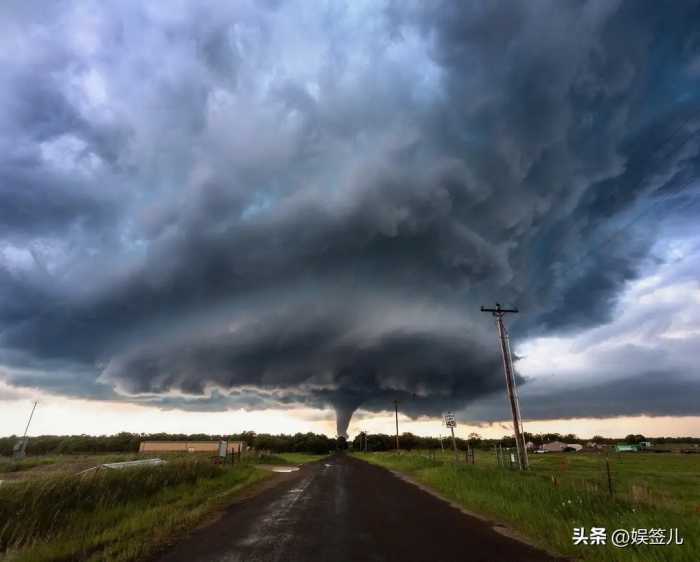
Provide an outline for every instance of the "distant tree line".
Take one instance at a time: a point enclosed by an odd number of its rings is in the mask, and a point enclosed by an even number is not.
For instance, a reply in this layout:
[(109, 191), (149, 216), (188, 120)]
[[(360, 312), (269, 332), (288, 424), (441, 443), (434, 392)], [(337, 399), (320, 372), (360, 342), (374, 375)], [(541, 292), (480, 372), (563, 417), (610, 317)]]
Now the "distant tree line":
[[(97, 436), (83, 435), (58, 436), (46, 435), (30, 438), (27, 450), (29, 455), (52, 454), (89, 454), (115, 452), (138, 452), (140, 441), (213, 441), (224, 440), (243, 441), (250, 448), (275, 452), (302, 452), (322, 454), (338, 449), (345, 449), (349, 445), (356, 450), (362, 449), (363, 441), (359, 433), (349, 444), (344, 439), (336, 440), (325, 435), (312, 433), (280, 434), (275, 435), (250, 431), (231, 435), (153, 433), (145, 434), (123, 432), (118, 434)], [(650, 440), (657, 444), (686, 443), (700, 443), (700, 438), (686, 437), (668, 437), (648, 438), (640, 434), (629, 434), (624, 440), (595, 436), (591, 439), (582, 439), (573, 434), (546, 433), (542, 434), (533, 434), (525, 432), (525, 438), (536, 446), (553, 441), (584, 444), (590, 442), (613, 444), (623, 441), (634, 443)], [(487, 449), (499, 444), (505, 447), (515, 447), (514, 437), (504, 436), (499, 439), (486, 439), (475, 433), (470, 433), (467, 439), (457, 438), (456, 443), (459, 450), (465, 450), (468, 442), (472, 447)], [(418, 436), (411, 433), (404, 433), (400, 435), (400, 449), (441, 449), (440, 438)], [(391, 450), (395, 448), (395, 435), (369, 434), (368, 439), (368, 450), (373, 451)], [(10, 456), (18, 437), (14, 436), (0, 438), (0, 455)], [(452, 447), (451, 437), (444, 436), (441, 445), (448, 449)]]
[[(700, 443), (700, 438), (686, 437), (671, 437), (647, 438), (642, 435), (629, 435), (624, 439), (606, 438), (599, 435), (589, 439), (580, 438), (574, 434), (547, 433), (535, 434), (524, 432), (526, 442), (531, 442), (536, 446), (555, 441), (567, 443), (576, 443), (584, 445), (591, 441), (600, 444), (615, 444), (624, 441), (630, 443), (637, 443), (649, 440), (657, 444), (684, 443)], [(411, 433), (404, 433), (399, 436), (400, 448), (404, 450), (452, 448), (452, 441), (450, 436), (442, 436), (442, 445), (439, 438), (418, 436)], [(489, 449), (497, 445), (505, 447), (515, 447), (515, 439), (511, 436), (505, 436), (495, 439), (482, 438), (478, 433), (470, 433), (466, 439), (456, 437), (456, 445), (459, 450), (466, 450), (468, 443), (472, 448)], [(395, 449), (395, 435), (379, 434), (367, 434), (367, 451), (385, 451)], [(352, 449), (361, 451), (364, 447), (363, 434), (357, 434), (352, 441)]]
[[(424, 449), (441, 449), (440, 439), (435, 437), (423, 437), (415, 435), (411, 433), (402, 433), (399, 437), (400, 448), (403, 450)], [(396, 439), (395, 435), (380, 434), (367, 434), (367, 451), (386, 451), (396, 449)], [(364, 450), (364, 439), (362, 434), (358, 434), (351, 442), (353, 450)], [(467, 445), (467, 440), (457, 438), (455, 439), (458, 449), (465, 450)], [(442, 447), (452, 449), (452, 443), (451, 438), (442, 437)], [(477, 441), (472, 441), (472, 446), (477, 446)]]
[[(62, 436), (44, 435), (29, 438), (27, 450), (28, 455), (55, 454), (89, 454), (113, 452), (138, 452), (140, 441), (216, 441), (221, 440), (244, 441), (248, 447), (275, 452), (303, 452), (323, 454), (336, 448), (336, 440), (321, 434), (307, 433), (299, 433), (292, 435), (276, 435), (247, 432), (230, 435), (184, 434), (155, 433), (145, 434), (123, 432), (115, 435), (92, 436), (88, 435), (76, 435)], [(10, 456), (18, 437), (13, 436), (0, 438), (0, 455)]]
[[(134, 452), (138, 451), (141, 435), (129, 433), (120, 433), (115, 435), (92, 436), (88, 435), (76, 435), (64, 436), (46, 435), (30, 437), (26, 451), (28, 455), (55, 454), (92, 453), (117, 452)], [(0, 438), (0, 455), (11, 455), (18, 436), (14, 436)]]
[(250, 447), (261, 450), (268, 450), (276, 453), (281, 452), (302, 452), (309, 453), (324, 454), (336, 449), (336, 439), (333, 439), (323, 434), (307, 433), (297, 433), (293, 435), (281, 434), (274, 435), (270, 434), (260, 434), (253, 432), (244, 432), (244, 433), (232, 435), (231, 438), (238, 441), (243, 441)]

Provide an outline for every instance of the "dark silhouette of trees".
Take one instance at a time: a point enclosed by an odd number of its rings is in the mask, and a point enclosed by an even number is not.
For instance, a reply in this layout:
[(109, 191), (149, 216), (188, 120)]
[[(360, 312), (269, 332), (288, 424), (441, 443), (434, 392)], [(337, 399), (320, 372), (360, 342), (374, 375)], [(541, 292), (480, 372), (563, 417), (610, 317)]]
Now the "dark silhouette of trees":
[[(113, 452), (138, 452), (140, 441), (212, 441), (225, 440), (244, 441), (248, 447), (275, 452), (302, 452), (324, 454), (335, 449), (335, 440), (324, 435), (311, 433), (299, 433), (292, 435), (283, 435), (257, 434), (253, 432), (247, 432), (231, 435), (185, 434), (171, 434), (163, 433), (143, 434), (122, 432), (115, 435), (92, 436), (88, 435), (53, 436), (49, 435), (30, 437), (27, 449), (28, 455), (55, 454), (91, 454)], [(10, 456), (18, 436), (0, 438), (0, 455)]]
[[(247, 431), (232, 435), (178, 434), (158, 433), (144, 434), (123, 432), (118, 434), (97, 436), (85, 435), (54, 436), (50, 435), (31, 437), (27, 449), (28, 455), (53, 454), (90, 454), (114, 452), (137, 452), (141, 440), (205, 441), (226, 439), (245, 442), (248, 447), (274, 452), (302, 452), (323, 454), (349, 444), (355, 450), (362, 450), (364, 444), (359, 434), (349, 443), (344, 440), (344, 445), (326, 435), (311, 433), (281, 434), (273, 435)], [(421, 449), (440, 449), (439, 438), (418, 436), (411, 433), (404, 433), (399, 437), (402, 450)], [(535, 434), (526, 433), (526, 439), (538, 445), (553, 441), (584, 444), (590, 440), (578, 438), (573, 434), (563, 435), (557, 433)], [(506, 435), (499, 439), (487, 439), (471, 433), (468, 438), (473, 448), (490, 449), (499, 444), (505, 447), (515, 447), (514, 437)], [(386, 434), (370, 434), (367, 438), (367, 451), (389, 451), (395, 449), (395, 436)], [(700, 437), (659, 437), (650, 439), (657, 444), (686, 443), (700, 443)], [(18, 436), (0, 437), (0, 455), (10, 456)], [(633, 445), (649, 439), (642, 434), (631, 434), (624, 439)], [(596, 435), (592, 440), (598, 443), (614, 444), (621, 440)], [(457, 437), (456, 442), (459, 450), (465, 450), (468, 441)], [(452, 445), (450, 437), (443, 437), (443, 444), (446, 449), (451, 449)]]

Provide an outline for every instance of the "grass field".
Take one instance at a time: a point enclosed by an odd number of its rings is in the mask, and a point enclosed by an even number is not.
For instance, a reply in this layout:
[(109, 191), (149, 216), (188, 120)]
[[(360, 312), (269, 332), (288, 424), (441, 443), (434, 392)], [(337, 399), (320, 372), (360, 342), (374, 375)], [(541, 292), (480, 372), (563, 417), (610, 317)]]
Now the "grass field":
[(242, 463), (231, 466), (214, 465), (210, 459), (188, 455), (170, 455), (166, 465), (115, 471), (105, 470), (82, 475), (76, 473), (97, 464), (140, 458), (132, 454), (51, 456), (30, 458), (17, 462), (6, 460), (0, 461), (0, 480), (8, 480), (0, 485), (0, 559), (7, 562), (88, 561), (128, 561), (141, 559), (179, 533), (198, 524), (213, 512), (231, 502), (242, 489), (273, 474), (255, 467), (258, 462), (270, 464), (300, 464), (320, 459), (323, 455), (290, 454), (244, 457)]
[(85, 455), (46, 455), (30, 457), (20, 460), (0, 457), (0, 481), (10, 482), (20, 480), (38, 479), (50, 476), (73, 474), (94, 466), (105, 463), (135, 460), (144, 457), (133, 453), (109, 453), (107, 454)]
[(0, 461), (0, 474), (9, 474), (27, 471), (39, 466), (45, 466), (57, 463), (54, 457), (42, 457), (40, 458), (33, 458), (18, 460), (5, 459)]
[(146, 555), (173, 535), (200, 522), (213, 510), (226, 504), (243, 487), (265, 477), (267, 473), (247, 464), (224, 468), (207, 462), (181, 461), (158, 467), (131, 469), (127, 471), (105, 471), (86, 476), (59, 476), (1, 486), (0, 491), (0, 549), (8, 549), (2, 559), (7, 561), (110, 560), (117, 561), (136, 560)]
[[(609, 459), (615, 496), (609, 497), (604, 456), (595, 454), (557, 454), (535, 455), (531, 456), (531, 470), (524, 474), (496, 466), (495, 455), (489, 452), (476, 451), (476, 465), (454, 463), (452, 454), (430, 454), (426, 452), (355, 454), (359, 458), (404, 473), (469, 509), (507, 524), (540, 545), (560, 554), (591, 561), (642, 561), (695, 562), (700, 560), (700, 457), (695, 455), (630, 454), (611, 455)], [(610, 545), (573, 545), (572, 536), (574, 527), (585, 527), (588, 532), (592, 526), (607, 528), (608, 538), (614, 529), (679, 529), (678, 534), (685, 539), (684, 545), (657, 545), (643, 544), (621, 548)]]
[[(100, 464), (143, 459), (157, 456), (166, 460), (183, 460), (192, 458), (189, 453), (170, 453), (155, 455), (147, 455), (136, 453), (107, 453), (90, 455), (83, 454), (61, 455), (44, 455), (17, 460), (0, 457), (0, 481), (8, 481), (34, 479), (52, 476), (76, 473), (86, 469)], [(275, 464), (303, 464), (324, 458), (326, 455), (303, 453), (282, 453), (260, 456), (250, 453), (244, 456), (244, 462)]]

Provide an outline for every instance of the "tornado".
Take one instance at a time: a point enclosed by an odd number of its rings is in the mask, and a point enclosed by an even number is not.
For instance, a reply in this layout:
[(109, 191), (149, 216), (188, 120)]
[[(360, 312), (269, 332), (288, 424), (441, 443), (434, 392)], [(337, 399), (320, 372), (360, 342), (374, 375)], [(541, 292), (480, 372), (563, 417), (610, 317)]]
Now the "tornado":
[(347, 430), (353, 414), (362, 402), (361, 399), (353, 395), (349, 395), (338, 394), (332, 402), (336, 412), (336, 430), (337, 436), (347, 438), (348, 436)]

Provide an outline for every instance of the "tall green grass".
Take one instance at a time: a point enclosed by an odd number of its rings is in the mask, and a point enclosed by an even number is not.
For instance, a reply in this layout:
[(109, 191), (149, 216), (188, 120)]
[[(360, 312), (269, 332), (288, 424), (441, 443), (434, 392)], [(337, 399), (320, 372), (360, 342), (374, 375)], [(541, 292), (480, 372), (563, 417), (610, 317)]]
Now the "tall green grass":
[(0, 460), (0, 474), (4, 474), (29, 470), (38, 466), (54, 464), (54, 459), (39, 457), (41, 458), (30, 458), (19, 460)]
[[(537, 470), (524, 473), (499, 468), (491, 464), (469, 465), (431, 458), (417, 454), (371, 453), (356, 455), (368, 461), (406, 474), (466, 508), (503, 522), (527, 536), (541, 546), (565, 555), (596, 561), (642, 561), (697, 562), (700, 558), (700, 523), (697, 513), (684, 504), (655, 505), (642, 498), (610, 497), (601, 487), (586, 485), (576, 479), (546, 478)], [(572, 536), (574, 527), (584, 527), (589, 531), (591, 526), (607, 528), (608, 535), (615, 529), (677, 528), (686, 542), (682, 545), (641, 545), (622, 549), (609, 545), (573, 545)]]
[(115, 471), (105, 470), (83, 475), (61, 476), (0, 486), (0, 550), (3, 560), (22, 561), (134, 560), (147, 554), (175, 532), (198, 523), (214, 508), (224, 505), (243, 486), (262, 478), (266, 475), (247, 463), (232, 467), (215, 465), (208, 461), (187, 460), (172, 462), (165, 465)]

